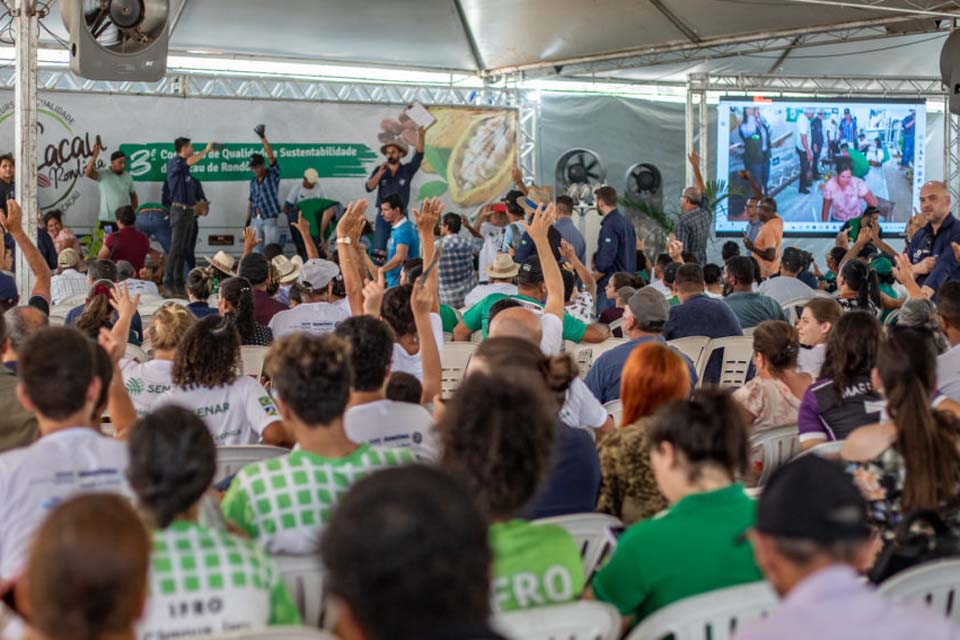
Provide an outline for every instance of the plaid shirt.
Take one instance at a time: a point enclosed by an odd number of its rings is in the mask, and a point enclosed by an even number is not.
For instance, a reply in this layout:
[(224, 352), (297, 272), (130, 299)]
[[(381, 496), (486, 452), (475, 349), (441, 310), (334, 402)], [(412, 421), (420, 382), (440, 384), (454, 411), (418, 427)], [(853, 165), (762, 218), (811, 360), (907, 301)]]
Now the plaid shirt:
[(677, 240), (683, 244), (684, 251), (692, 253), (701, 265), (706, 264), (706, 251), (712, 225), (712, 213), (708, 207), (699, 207), (681, 215), (675, 231)]
[(51, 304), (54, 305), (60, 304), (63, 300), (71, 296), (78, 295), (87, 295), (89, 287), (86, 275), (79, 273), (76, 269), (70, 268), (65, 270), (60, 274), (54, 275), (51, 280)]
[(275, 162), (268, 168), (265, 178), (261, 182), (255, 177), (250, 180), (249, 198), (253, 217), (276, 218), (281, 210), (278, 195), (278, 189), (280, 181), (280, 172), (279, 163)]
[(473, 259), (479, 252), (483, 244), (483, 238), (466, 237), (457, 235), (448, 235), (439, 240), (442, 251), (438, 266), (438, 274), (440, 297), (440, 302), (454, 308), (459, 308), (463, 306), (465, 295), (476, 285), (476, 276)]

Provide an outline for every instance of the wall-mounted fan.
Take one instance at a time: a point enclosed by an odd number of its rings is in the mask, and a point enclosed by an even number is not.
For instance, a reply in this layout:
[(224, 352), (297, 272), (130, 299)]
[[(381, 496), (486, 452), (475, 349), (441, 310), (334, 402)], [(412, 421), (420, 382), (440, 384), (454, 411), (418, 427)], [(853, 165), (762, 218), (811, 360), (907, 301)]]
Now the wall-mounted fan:
[(70, 50), (71, 70), (79, 76), (100, 80), (158, 81), (165, 75), (168, 46), (168, 26), (169, 0), (62, 0), (61, 13), (64, 24), (70, 35)]
[(573, 198), (576, 204), (587, 204), (593, 202), (593, 189), (606, 183), (606, 170), (599, 155), (590, 150), (581, 148), (574, 148), (563, 153), (557, 161), (555, 171), (555, 193), (564, 193)]
[(625, 192), (630, 200), (645, 203), (654, 208), (661, 209), (663, 204), (662, 177), (658, 168), (654, 165), (647, 163), (636, 163), (629, 168), (625, 175)]

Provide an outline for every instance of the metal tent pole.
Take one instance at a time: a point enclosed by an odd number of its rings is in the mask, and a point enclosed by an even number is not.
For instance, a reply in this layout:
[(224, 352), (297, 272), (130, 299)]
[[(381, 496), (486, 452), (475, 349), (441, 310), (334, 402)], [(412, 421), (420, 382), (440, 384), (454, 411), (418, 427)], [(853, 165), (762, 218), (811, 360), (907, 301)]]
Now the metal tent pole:
[[(23, 210), (23, 228), (29, 237), (36, 237), (38, 215), (37, 192), (37, 144), (38, 140), (37, 113), (38, 62), (37, 57), (39, 27), (36, 0), (15, 0), (14, 11), (15, 65), (15, 121), (16, 197)], [(16, 283), (22, 298), (28, 297), (33, 285), (34, 278), (25, 259), (23, 250), (16, 253)]]

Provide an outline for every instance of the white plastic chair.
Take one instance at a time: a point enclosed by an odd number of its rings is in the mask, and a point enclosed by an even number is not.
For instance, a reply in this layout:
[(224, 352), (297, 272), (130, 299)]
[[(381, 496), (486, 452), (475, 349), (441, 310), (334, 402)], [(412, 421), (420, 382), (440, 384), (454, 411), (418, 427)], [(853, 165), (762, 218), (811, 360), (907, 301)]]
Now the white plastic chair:
[(621, 317), (613, 321), (608, 325), (612, 336), (614, 330), (622, 329), (625, 320)]
[(242, 370), (242, 374), (255, 377), (258, 381), (262, 373), (265, 358), (270, 347), (257, 345), (245, 345), (241, 347)]
[(49, 326), (61, 326), (65, 325), (66, 313), (54, 313), (52, 309), (49, 318)]
[(895, 309), (891, 311), (883, 322), (883, 326), (890, 326), (894, 324), (897, 320), (901, 312), (901, 309)]
[(752, 337), (756, 329), (756, 326), (752, 327), (750, 327), (742, 329), (742, 331), (743, 335), (749, 337), (753, 338)]
[(440, 355), (441, 363), (441, 392), (443, 400), (451, 398), (463, 379), (465, 371), (471, 357), (478, 347), (478, 343), (455, 342), (444, 344)]
[(878, 586), (878, 592), (886, 596), (902, 602), (921, 604), (956, 622), (960, 622), (960, 568), (960, 560), (943, 560), (923, 564), (899, 573)]
[(476, 344), (482, 343), (484, 339), (482, 331), (476, 331), (471, 334), (470, 341), (471, 343)]
[(622, 527), (623, 523), (618, 519), (610, 515), (598, 513), (586, 513), (543, 518), (532, 521), (533, 524), (550, 524), (563, 527), (574, 539), (580, 547), (584, 566), (584, 574), (588, 583), (595, 572), (614, 546), (607, 533), (608, 528), (615, 527)]
[(705, 348), (710, 341), (710, 338), (705, 336), (689, 336), (668, 341), (667, 345), (685, 355), (693, 364), (696, 367)]
[(757, 485), (763, 487), (777, 468), (793, 458), (800, 452), (797, 425), (791, 425), (782, 427), (766, 429), (752, 435), (750, 439), (751, 463), (754, 464), (753, 453), (756, 449), (761, 449), (761, 456), (759, 462), (761, 467)]
[(132, 359), (140, 363), (145, 363), (149, 361), (149, 356), (145, 350), (136, 345), (128, 343), (125, 350), (125, 358)]
[(289, 453), (289, 449), (268, 445), (225, 445), (217, 447), (217, 470), (214, 480), (216, 482), (236, 473), (246, 465), (255, 462), (285, 455)]
[(808, 455), (816, 455), (827, 459), (836, 460), (840, 460), (840, 452), (844, 444), (844, 440), (837, 440), (823, 443), (815, 446), (797, 455), (797, 458)]
[(799, 297), (784, 301), (781, 305), (787, 322), (792, 325), (795, 324), (799, 316), (797, 312), (797, 307), (801, 308), (806, 306), (812, 299), (812, 297)]
[(272, 626), (267, 628), (210, 636), (211, 640), (337, 640), (335, 636), (325, 631), (306, 627), (282, 626)]
[(714, 591), (681, 600), (658, 611), (643, 621), (628, 635), (626, 640), (660, 640), (672, 636), (673, 640), (730, 640), (740, 624), (764, 616), (777, 606), (777, 597), (767, 582), (756, 582)]
[(585, 377), (592, 365), (603, 353), (628, 342), (629, 340), (625, 338), (609, 338), (600, 343), (581, 343), (575, 354), (575, 359), (579, 368), (579, 373), (581, 377)]
[(704, 386), (704, 374), (708, 363), (713, 353), (719, 350), (723, 352), (720, 378), (717, 384), (721, 387), (738, 387), (743, 385), (746, 381), (747, 374), (753, 357), (753, 342), (751, 337), (739, 336), (711, 339), (702, 353), (697, 366), (698, 376), (698, 386)]
[(272, 556), (278, 567), (289, 592), (300, 612), (305, 625), (319, 628), (323, 626), (325, 607), (325, 594), (323, 590), (323, 568), (317, 554), (301, 556)]
[(492, 625), (499, 633), (514, 640), (616, 640), (620, 635), (621, 619), (617, 610), (609, 604), (596, 601), (576, 601), (568, 604), (539, 607), (499, 614), (494, 617)]
[(622, 400), (617, 399), (608, 402), (603, 405), (608, 414), (612, 416), (615, 425), (620, 426), (622, 420), (623, 410)]
[(55, 307), (63, 307), (69, 310), (74, 307), (85, 304), (87, 296), (87, 294), (74, 294), (76, 295), (69, 296), (61, 300)]

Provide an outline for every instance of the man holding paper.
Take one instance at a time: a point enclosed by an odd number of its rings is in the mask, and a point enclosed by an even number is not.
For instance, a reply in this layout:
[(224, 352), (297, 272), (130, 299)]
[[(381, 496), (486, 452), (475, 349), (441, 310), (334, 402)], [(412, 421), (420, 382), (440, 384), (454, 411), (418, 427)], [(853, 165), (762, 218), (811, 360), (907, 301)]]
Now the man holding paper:
[[(415, 153), (407, 164), (400, 164), (401, 158), (405, 157), (409, 151), (407, 145), (400, 138), (386, 143), (381, 147), (381, 153), (386, 157), (386, 161), (372, 172), (365, 184), (366, 191), (371, 192), (377, 188), (376, 208), (379, 208), (382, 201), (391, 194), (397, 194), (400, 198), (403, 210), (408, 206), (410, 197), (410, 184), (421, 165), (424, 150), (426, 129), (435, 121), (421, 105), (415, 105), (404, 114), (418, 125), (418, 138)], [(374, 245), (375, 251), (385, 251), (390, 237), (390, 225), (380, 216), (376, 216)]]

